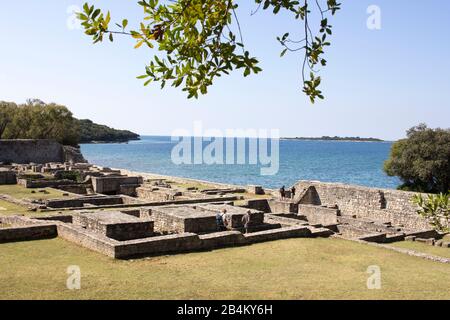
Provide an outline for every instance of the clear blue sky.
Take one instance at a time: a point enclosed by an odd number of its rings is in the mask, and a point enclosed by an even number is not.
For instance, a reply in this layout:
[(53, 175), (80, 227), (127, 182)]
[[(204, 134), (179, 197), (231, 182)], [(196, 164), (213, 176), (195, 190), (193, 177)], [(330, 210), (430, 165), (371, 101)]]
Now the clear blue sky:
[[(319, 136), (324, 135), (357, 136), (372, 136), (388, 139), (403, 138), (406, 129), (423, 121), (433, 127), (450, 127), (450, 2), (446, 0), (342, 0), (342, 10), (332, 21), (335, 33), (327, 57), (330, 65), (323, 70), (325, 101), (312, 106), (300, 90), (300, 57), (295, 55), (279, 59), (280, 47), (274, 38), (289, 30), (293, 33), (301, 28), (295, 22), (285, 16), (273, 16), (268, 12), (250, 16), (252, 1), (242, 0), (239, 12), (246, 45), (262, 62), (264, 73), (244, 79), (240, 74), (220, 79), (207, 96), (189, 102), (183, 93), (173, 89), (161, 91), (158, 86), (144, 87), (135, 77), (141, 74), (152, 53), (146, 49), (135, 50), (128, 39), (118, 40), (113, 44), (91, 45), (91, 41), (79, 30), (70, 30), (67, 25), (68, 9), (71, 5), (81, 6), (83, 1), (74, 0), (4, 1), (0, 13), (0, 100), (23, 102), (30, 97), (67, 105), (78, 118), (86, 118), (115, 127), (130, 129), (141, 134), (170, 134), (173, 130), (181, 128), (191, 129), (195, 120), (201, 120), (206, 128), (281, 129), (281, 136)], [(135, 1), (102, 1), (92, 2), (113, 12), (113, 17), (131, 19), (142, 15)], [(382, 29), (377, 31), (366, 29), (367, 7), (374, 3), (381, 8)]]

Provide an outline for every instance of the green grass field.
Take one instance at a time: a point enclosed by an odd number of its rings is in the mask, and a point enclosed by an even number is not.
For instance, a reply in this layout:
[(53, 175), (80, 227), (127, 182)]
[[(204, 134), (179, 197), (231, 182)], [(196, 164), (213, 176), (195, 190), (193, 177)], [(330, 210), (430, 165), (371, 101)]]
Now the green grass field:
[[(256, 245), (205, 252), (167, 256), (130, 261), (115, 260), (79, 247), (62, 239), (0, 244), (0, 299), (450, 299), (450, 265), (433, 262), (383, 249), (338, 239), (294, 239), (270, 242)], [(70, 291), (66, 287), (67, 267), (75, 264), (81, 268), (81, 290)], [(366, 284), (369, 275), (365, 272), (370, 265), (378, 265), (381, 269), (382, 290), (368, 290)]]
[[(64, 192), (62, 191), (50, 188), (38, 189), (28, 189), (22, 186), (18, 185), (0, 185), (0, 194), (7, 195), (19, 200), (24, 199), (39, 200), (43, 200), (57, 198), (62, 198)], [(29, 211), (27, 207), (11, 203), (7, 201), (0, 200), (0, 216), (2, 215), (6, 216), (11, 215), (22, 215), (35, 216), (40, 213)], [(45, 190), (47, 192), (38, 192), (41, 190)]]
[[(0, 216), (22, 215), (23, 214), (24, 215), (31, 214), (31, 212), (29, 212), (27, 208), (18, 205), (2, 200), (0, 200)], [(34, 211), (32, 214), (36, 214)]]
[[(44, 199), (61, 198), (64, 192), (62, 191), (50, 188), (28, 189), (20, 185), (0, 185), (0, 194), (3, 194), (11, 196), (17, 199), (34, 199), (36, 200), (41, 199), (46, 200)], [(46, 193), (38, 192), (45, 189)]]

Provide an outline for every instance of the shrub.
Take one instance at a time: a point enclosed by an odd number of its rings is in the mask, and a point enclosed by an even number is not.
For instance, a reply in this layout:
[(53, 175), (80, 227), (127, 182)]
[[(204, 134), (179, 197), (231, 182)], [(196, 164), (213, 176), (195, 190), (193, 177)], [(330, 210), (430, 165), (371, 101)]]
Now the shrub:
[(403, 185), (398, 188), (405, 190), (432, 193), (446, 193), (450, 188), (450, 129), (430, 129), (424, 124), (420, 125), (412, 128), (407, 133), (407, 138), (394, 143), (391, 150), (390, 158), (385, 162), (384, 167), (385, 172), (390, 176), (397, 176), (403, 181)]

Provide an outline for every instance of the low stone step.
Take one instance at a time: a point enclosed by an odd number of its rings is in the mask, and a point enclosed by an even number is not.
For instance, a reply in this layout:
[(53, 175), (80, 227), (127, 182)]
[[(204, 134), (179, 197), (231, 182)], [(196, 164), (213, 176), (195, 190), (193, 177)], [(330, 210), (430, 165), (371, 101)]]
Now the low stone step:
[(403, 233), (400, 233), (396, 234), (387, 234), (385, 241), (386, 243), (390, 243), (394, 242), (403, 241), (405, 240), (405, 234)]
[(414, 236), (417, 238), (425, 239), (438, 238), (439, 236), (439, 235), (436, 230), (430, 229), (428, 230), (412, 231), (406, 230), (404, 231), (407, 237), (408, 236)]
[(300, 226), (289, 226), (289, 227), (257, 232), (245, 234), (244, 236), (249, 243), (255, 243), (269, 241), (284, 239), (290, 238), (307, 237), (311, 237), (311, 232), (308, 227)]
[(329, 229), (320, 227), (313, 227), (311, 226), (307, 228), (311, 231), (311, 236), (314, 237), (322, 237), (326, 238), (329, 237), (335, 233)]

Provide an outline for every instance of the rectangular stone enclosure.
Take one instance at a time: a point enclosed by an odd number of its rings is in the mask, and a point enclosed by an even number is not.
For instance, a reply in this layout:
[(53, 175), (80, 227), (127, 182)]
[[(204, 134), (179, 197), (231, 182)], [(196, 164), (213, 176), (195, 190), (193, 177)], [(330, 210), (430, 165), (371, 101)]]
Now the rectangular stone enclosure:
[(338, 217), (340, 214), (339, 209), (327, 207), (328, 206), (312, 205), (307, 205), (299, 204), (298, 209), (298, 215), (304, 215), (307, 219), (310, 224), (314, 224), (329, 225), (338, 223)]
[[(148, 209), (141, 210), (141, 217), (150, 218), (155, 221), (155, 227), (159, 232), (194, 233), (207, 233), (217, 231), (216, 215), (223, 209), (227, 209), (227, 228), (233, 230), (243, 228), (242, 218), (248, 209), (230, 206), (231, 205), (213, 205), (204, 204), (200, 205), (185, 205), (173, 206), (155, 207)], [(264, 213), (256, 210), (251, 210), (250, 223), (252, 226), (264, 224)]]
[(93, 189), (95, 193), (106, 194), (112, 194), (110, 195), (118, 194), (123, 186), (130, 185), (136, 186), (143, 183), (143, 177), (115, 176), (109, 176), (105, 177), (92, 177), (92, 183)]

